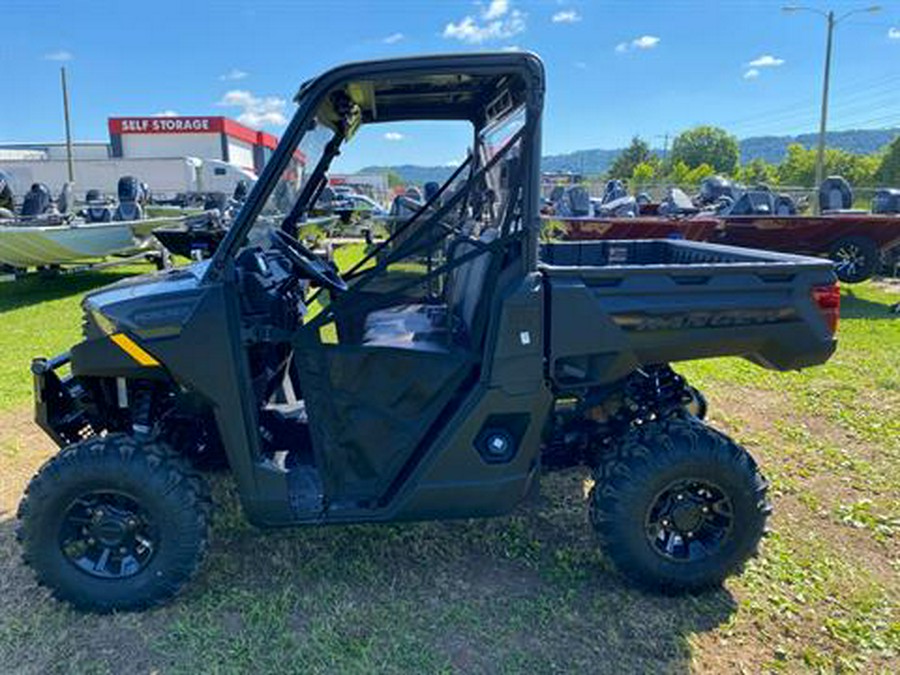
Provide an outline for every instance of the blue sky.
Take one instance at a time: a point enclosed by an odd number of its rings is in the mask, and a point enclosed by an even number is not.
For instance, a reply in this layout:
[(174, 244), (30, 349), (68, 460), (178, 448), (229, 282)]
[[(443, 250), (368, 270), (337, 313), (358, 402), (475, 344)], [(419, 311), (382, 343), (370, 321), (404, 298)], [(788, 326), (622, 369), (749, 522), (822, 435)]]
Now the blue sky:
[[(549, 154), (593, 147), (620, 148), (636, 133), (661, 147), (664, 137), (699, 123), (720, 124), (739, 136), (812, 132), (817, 125), (825, 35), (825, 19), (812, 13), (783, 14), (780, 2), (722, 1), (632, 2), (559, 0), (381, 0), (178, 2), (155, 0), (149, 3), (59, 2), (4, 0), (2, 15), (7, 27), (0, 48), (0, 141), (54, 140), (62, 137), (58, 67), (68, 66), (75, 137), (83, 140), (107, 139), (106, 118), (111, 115), (182, 114), (224, 114), (277, 133), (292, 110), (291, 98), (301, 82), (328, 67), (349, 60), (467, 50), (529, 48), (543, 57), (549, 74), (543, 149)], [(881, 13), (854, 15), (837, 26), (835, 37), (830, 129), (900, 127), (900, 1), (881, 0)], [(439, 164), (457, 160), (466, 137), (460, 130), (409, 124), (401, 129), (369, 129), (343, 167), (349, 169), (381, 161)], [(824, 3), (808, 0), (806, 6), (843, 12), (868, 5), (867, 1)]]

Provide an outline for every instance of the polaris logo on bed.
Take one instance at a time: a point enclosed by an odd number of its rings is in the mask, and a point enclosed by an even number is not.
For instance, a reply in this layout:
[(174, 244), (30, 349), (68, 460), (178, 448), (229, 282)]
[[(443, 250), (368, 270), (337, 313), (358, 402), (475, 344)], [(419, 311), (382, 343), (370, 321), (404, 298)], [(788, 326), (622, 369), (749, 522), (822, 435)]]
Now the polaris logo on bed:
[(678, 312), (654, 314), (617, 314), (613, 316), (615, 322), (625, 330), (636, 331), (650, 331), (747, 326), (778, 323), (796, 320), (798, 316), (794, 308), (776, 308), (774, 309), (744, 309), (734, 310)]

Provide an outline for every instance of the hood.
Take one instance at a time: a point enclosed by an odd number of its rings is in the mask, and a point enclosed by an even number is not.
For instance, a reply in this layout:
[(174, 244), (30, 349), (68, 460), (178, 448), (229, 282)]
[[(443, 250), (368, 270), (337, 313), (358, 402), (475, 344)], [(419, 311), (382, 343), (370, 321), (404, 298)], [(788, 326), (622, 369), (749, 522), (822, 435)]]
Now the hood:
[(127, 331), (147, 339), (170, 336), (178, 334), (204, 292), (201, 281), (210, 261), (203, 261), (181, 268), (124, 279), (86, 295), (82, 303), (85, 314), (85, 338), (93, 338), (117, 332)]

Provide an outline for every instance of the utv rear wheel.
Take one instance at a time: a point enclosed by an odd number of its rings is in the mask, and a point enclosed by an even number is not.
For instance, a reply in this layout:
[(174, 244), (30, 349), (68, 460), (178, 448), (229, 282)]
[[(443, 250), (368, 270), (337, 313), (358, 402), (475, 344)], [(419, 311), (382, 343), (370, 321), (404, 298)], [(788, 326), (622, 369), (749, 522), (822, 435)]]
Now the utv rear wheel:
[(595, 484), (590, 497), (591, 520), (603, 550), (621, 572), (642, 586), (669, 592), (700, 590), (717, 585), (740, 568), (756, 551), (770, 508), (766, 499), (766, 484), (749, 453), (724, 435), (694, 419), (679, 418), (642, 425), (629, 432), (595, 471)]
[(145, 609), (174, 595), (195, 573), (207, 547), (211, 501), (204, 480), (167, 446), (158, 442), (141, 442), (127, 435), (113, 434), (71, 445), (47, 462), (32, 480), (19, 507), (19, 535), (25, 562), (34, 569), (39, 583), (50, 588), (54, 595), (80, 609), (101, 612)]

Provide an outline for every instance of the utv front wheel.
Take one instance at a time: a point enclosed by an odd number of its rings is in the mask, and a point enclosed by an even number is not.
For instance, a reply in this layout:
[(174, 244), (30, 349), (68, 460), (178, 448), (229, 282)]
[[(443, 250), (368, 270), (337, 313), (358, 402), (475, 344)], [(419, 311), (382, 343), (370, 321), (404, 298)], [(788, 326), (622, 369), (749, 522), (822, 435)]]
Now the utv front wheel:
[(595, 471), (595, 484), (590, 497), (591, 520), (603, 550), (621, 572), (642, 586), (669, 592), (698, 590), (719, 585), (725, 578), (734, 573), (756, 552), (770, 508), (766, 499), (766, 483), (749, 454), (729, 438), (694, 419), (678, 418), (642, 425), (629, 432)]
[(33, 568), (40, 583), (50, 588), (54, 595), (80, 609), (101, 612), (144, 609), (173, 596), (194, 574), (207, 547), (210, 509), (209, 493), (203, 479), (166, 445), (156, 442), (142, 442), (120, 433), (73, 444), (47, 462), (32, 480), (19, 507), (19, 534), (25, 562)]

